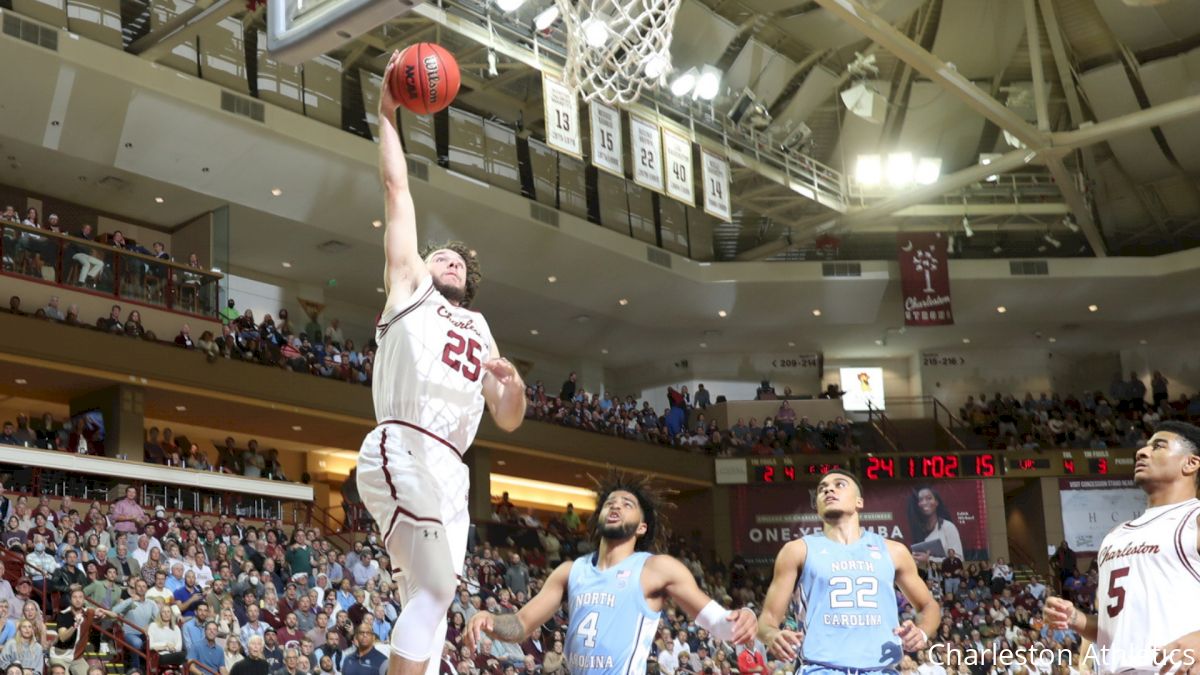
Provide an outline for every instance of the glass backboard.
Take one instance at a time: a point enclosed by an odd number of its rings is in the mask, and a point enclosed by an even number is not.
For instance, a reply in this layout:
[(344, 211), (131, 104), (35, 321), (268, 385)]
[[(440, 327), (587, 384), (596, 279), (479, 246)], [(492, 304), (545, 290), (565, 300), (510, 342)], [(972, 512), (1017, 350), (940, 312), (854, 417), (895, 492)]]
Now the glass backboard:
[(425, 0), (268, 0), (266, 18), (268, 29), (267, 49), (273, 58), (290, 65), (296, 65), (334, 49), (393, 18), (406, 13)]

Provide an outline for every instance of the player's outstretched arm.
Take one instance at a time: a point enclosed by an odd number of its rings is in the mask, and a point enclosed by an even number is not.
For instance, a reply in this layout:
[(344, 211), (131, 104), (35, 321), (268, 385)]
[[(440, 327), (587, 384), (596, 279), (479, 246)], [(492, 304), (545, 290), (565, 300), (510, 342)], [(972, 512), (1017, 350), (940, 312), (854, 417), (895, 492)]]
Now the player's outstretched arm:
[(400, 301), (408, 297), (428, 272), (419, 256), (415, 210), (409, 187), (409, 180), (406, 161), (395, 118), (397, 103), (390, 93), (389, 81), (392, 69), (396, 67), (401, 52), (394, 52), (385, 71), (380, 97), (378, 121), (380, 163), (380, 174), (385, 193), (386, 224), (385, 235), (385, 255), (386, 261), (384, 282), (390, 305), (393, 289), (398, 292)]
[(501, 357), (497, 348), (493, 347), (490, 357), (484, 364), (485, 372), (483, 391), (488, 410), (498, 427), (507, 432), (511, 432), (518, 428), (524, 419), (527, 401), (524, 382), (515, 368), (508, 360)]
[(803, 540), (798, 539), (790, 542), (782, 547), (776, 558), (772, 580), (766, 595), (757, 628), (757, 636), (775, 658), (792, 661), (797, 657), (803, 638), (803, 633), (781, 629), (799, 574), (806, 560), (807, 546)]
[(1072, 630), (1094, 643), (1097, 639), (1098, 631), (1098, 621), (1096, 616), (1086, 614), (1076, 608), (1072, 602), (1060, 597), (1049, 597), (1046, 601), (1043, 612), (1045, 620), (1055, 630)]
[(483, 633), (496, 640), (513, 643), (519, 643), (525, 640), (532, 631), (550, 619), (559, 608), (565, 595), (572, 562), (566, 562), (559, 565), (547, 579), (539, 593), (517, 612), (499, 615), (484, 611), (477, 612), (468, 622), (464, 630), (464, 643), (473, 651)]
[(643, 574), (650, 573), (648, 593), (664, 592), (676, 602), (683, 611), (700, 626), (706, 629), (716, 639), (735, 644), (746, 644), (753, 640), (758, 619), (750, 609), (726, 610), (701, 590), (690, 570), (675, 558), (664, 555), (655, 555), (647, 561)]
[(930, 635), (935, 635), (941, 620), (941, 606), (933, 597), (925, 583), (920, 577), (915, 561), (907, 548), (899, 542), (888, 541), (887, 546), (895, 568), (895, 583), (918, 614), (917, 624), (908, 619), (896, 629), (896, 633), (901, 639), (904, 652), (915, 652), (927, 646)]

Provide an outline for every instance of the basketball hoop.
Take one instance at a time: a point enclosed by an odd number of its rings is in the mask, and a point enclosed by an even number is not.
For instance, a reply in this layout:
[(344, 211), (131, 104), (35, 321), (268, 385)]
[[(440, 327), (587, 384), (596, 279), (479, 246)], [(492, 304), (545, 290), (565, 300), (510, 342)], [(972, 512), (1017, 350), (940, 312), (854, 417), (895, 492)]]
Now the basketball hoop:
[(556, 0), (566, 28), (568, 53), (564, 74), (565, 84), (579, 92), (587, 102), (597, 99), (609, 104), (630, 103), (637, 100), (645, 88), (654, 88), (671, 69), (670, 46), (676, 12), (681, 0)]

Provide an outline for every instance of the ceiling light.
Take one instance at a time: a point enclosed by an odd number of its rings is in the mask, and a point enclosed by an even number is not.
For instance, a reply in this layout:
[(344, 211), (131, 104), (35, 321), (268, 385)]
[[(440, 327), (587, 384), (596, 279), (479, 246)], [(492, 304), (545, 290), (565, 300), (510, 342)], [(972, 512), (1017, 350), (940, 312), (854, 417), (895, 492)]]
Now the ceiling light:
[(386, 292), (384, 287), (377, 287), (376, 289), (377, 293), (378, 293), (382, 294)]
[(498, 466), (506, 466), (507, 462), (504, 460), (497, 460), (497, 462), (496, 462)]
[(965, 344), (970, 344), (971, 341), (970, 338), (964, 338), (966, 337), (962, 338), (962, 342)]
[(856, 162), (855, 174), (857, 182), (861, 185), (868, 186), (876, 186), (880, 184), (882, 180), (882, 161), (880, 155), (859, 155)]
[(942, 161), (940, 158), (921, 157), (918, 161), (915, 172), (914, 179), (917, 184), (924, 185), (931, 185), (937, 182), (940, 176)]
[(1097, 312), (1099, 308), (1098, 305), (1092, 304), (1091, 303), (1088, 307), (1089, 312)]
[(624, 298), (622, 298), (618, 300), (618, 304), (621, 306), (625, 306), (629, 304), (629, 303), (628, 299)]
[(155, 197), (154, 199), (155, 203), (160, 204), (164, 203), (164, 201), (165, 201), (163, 197)]
[(559, 10), (556, 4), (552, 4), (550, 7), (536, 15), (534, 19), (534, 25), (537, 30), (542, 31), (548, 30), (560, 16)]
[(996, 311), (1001, 314), (1006, 313), (1008, 309), (1004, 306), (997, 306)]
[(609, 352), (610, 351), (606, 348), (602, 348), (601, 351), (602, 354), (607, 355)]
[(281, 196), (283, 192), (281, 188), (276, 187), (271, 189), (271, 194), (276, 197)]
[(1048, 340), (1049, 343), (1056, 343), (1057, 341), (1058, 340), (1054, 337), (1049, 337)]
[(819, 317), (822, 316), (822, 311), (819, 309), (813, 309), (811, 314), (815, 317)]
[(874, 341), (876, 345), (880, 346), (884, 345), (884, 340), (882, 339), (877, 339)]
[(292, 267), (292, 263), (290, 262), (285, 261), (281, 263), (284, 268), (290, 268)]
[(187, 410), (186, 406), (182, 405), (175, 405), (175, 410), (179, 412), (184, 412)]
[(1140, 345), (1144, 345), (1148, 344), (1148, 341), (1146, 339), (1142, 339), (1138, 341)]
[[(997, 153), (981, 153), (979, 156), (979, 164), (986, 166), (1003, 156)], [(998, 175), (990, 175), (985, 179), (989, 182), (994, 182), (998, 181)]]
[(294, 425), (291, 427), (293, 431), (302, 431), (302, 427), (298, 425)]
[(843, 103), (849, 111), (869, 122), (876, 124), (882, 124), (885, 118), (887, 101), (882, 95), (872, 89), (864, 82), (861, 82), (841, 92), (840, 97)]
[(719, 310), (718, 312), (718, 316), (722, 318), (724, 318), (727, 316), (727, 312), (724, 310)]
[(790, 341), (787, 343), (789, 347), (795, 347), (796, 345), (797, 344), (793, 341)]
[(693, 91), (699, 77), (699, 69), (692, 67), (674, 79), (670, 84), (671, 93), (676, 96), (684, 96)]
[(535, 336), (539, 335), (539, 331), (536, 329), (530, 329), (530, 334), (534, 336)]
[(604, 46), (608, 40), (609, 32), (608, 24), (604, 19), (602, 15), (597, 14), (589, 18), (583, 22), (581, 27), (584, 35), (585, 42), (590, 46), (594, 48), (599, 48)]
[(706, 342), (700, 342), (699, 345), (700, 348), (707, 348), (707, 346), (708, 346)]
[(26, 385), (28, 381), (24, 378), (15, 378), (14, 382), (19, 385)]
[(496, 5), (501, 11), (508, 12), (512, 12), (517, 10), (524, 4), (525, 0), (496, 0)]
[(648, 56), (643, 63), (643, 72), (648, 78), (657, 79), (671, 67), (669, 55), (660, 52)]
[(378, 219), (374, 220), (371, 223), (374, 228), (378, 228), (382, 227), (382, 221)]
[(693, 97), (698, 99), (707, 100), (712, 100), (719, 93), (722, 74), (722, 71), (713, 66), (705, 65), (695, 84), (693, 92)]
[(888, 156), (887, 163), (887, 181), (890, 186), (894, 188), (901, 188), (907, 186), (912, 183), (914, 176), (914, 166), (912, 153), (893, 153)]
[(1061, 241), (1060, 241), (1053, 237), (1050, 233), (1046, 233), (1043, 238), (1048, 244), (1052, 245), (1056, 249), (1061, 247)]
[(557, 277), (552, 275), (547, 277), (547, 282), (553, 284), (557, 282)]

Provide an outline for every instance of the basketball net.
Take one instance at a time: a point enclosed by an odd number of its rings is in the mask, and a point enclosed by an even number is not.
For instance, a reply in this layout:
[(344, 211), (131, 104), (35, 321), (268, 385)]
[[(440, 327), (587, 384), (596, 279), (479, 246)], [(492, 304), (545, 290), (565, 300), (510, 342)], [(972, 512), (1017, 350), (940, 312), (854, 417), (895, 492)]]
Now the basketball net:
[(653, 89), (671, 69), (670, 47), (675, 16), (681, 0), (556, 0), (566, 28), (568, 52), (564, 74), (565, 84), (574, 89), (588, 102), (598, 99), (608, 104), (629, 103), (637, 100), (645, 88)]

